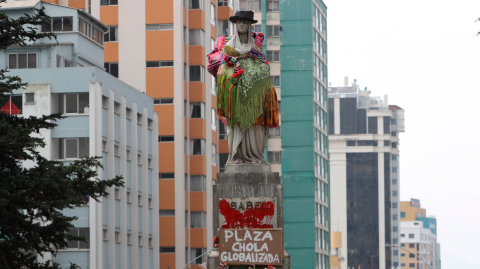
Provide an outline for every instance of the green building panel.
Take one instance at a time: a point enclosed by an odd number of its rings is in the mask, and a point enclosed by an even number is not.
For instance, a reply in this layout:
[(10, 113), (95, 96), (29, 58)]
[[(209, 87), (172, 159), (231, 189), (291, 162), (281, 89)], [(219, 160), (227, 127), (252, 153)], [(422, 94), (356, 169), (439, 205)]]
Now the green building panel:
[(288, 250), (291, 257), (295, 257), (295, 260), (292, 259), (291, 264), (291, 268), (316, 268), (314, 261), (313, 263), (311, 262), (316, 260), (315, 248), (304, 248), (300, 249), (290, 249)]
[[(283, 149), (282, 154), (282, 175), (287, 175), (292, 172), (303, 172), (310, 171), (313, 176), (314, 158), (314, 153), (311, 147), (288, 147)], [(288, 186), (295, 188), (297, 186)], [(287, 188), (287, 186), (283, 185)]]
[[(285, 97), (292, 96), (297, 97), (302, 95), (305, 96), (309, 96), (311, 106), (313, 106), (313, 70), (306, 70), (302, 71), (292, 70), (285, 70), (282, 63), (281, 78), (282, 98)], [(281, 54), (281, 58), (283, 61), (283, 54), (283, 50)]]
[(293, 21), (308, 21), (312, 22), (312, 7), (313, 5), (312, 0), (280, 0), (280, 10), (282, 11), (280, 15), (280, 19), (282, 22)]
[[(313, 247), (313, 254), (315, 254), (315, 225), (313, 221), (310, 222), (295, 222), (291, 223), (285, 222), (284, 223), (285, 232), (284, 230), (285, 241), (285, 245), (288, 252), (290, 248), (291, 249), (303, 249), (311, 251)], [(314, 266), (306, 267), (297, 267), (293, 266), (290, 268), (315, 268)], [(292, 259), (292, 263), (294, 260), (298, 262), (300, 260), (296, 258), (297, 259)], [(315, 258), (311, 262), (315, 263)]]
[[(313, 121), (288, 121), (283, 123), (281, 127), (287, 129), (282, 134), (282, 147), (314, 147), (314, 133), (312, 125), (313, 125)], [(307, 171), (312, 170), (311, 168)]]
[(284, 189), (284, 198), (308, 197), (312, 197), (315, 195), (314, 191), (315, 185), (315, 181), (313, 173), (309, 173), (299, 172), (295, 173), (290, 171), (289, 175), (282, 175), (282, 181), (284, 185), (286, 184), (292, 186), (297, 186), (293, 188)]
[(311, 191), (306, 191), (312, 195), (308, 197), (284, 197), (285, 201), (287, 201), (284, 206), (285, 209), (296, 213), (294, 213), (284, 217), (284, 222), (287, 223), (298, 222), (302, 222), (306, 223), (309, 222), (314, 223), (315, 219), (315, 208), (313, 192)]

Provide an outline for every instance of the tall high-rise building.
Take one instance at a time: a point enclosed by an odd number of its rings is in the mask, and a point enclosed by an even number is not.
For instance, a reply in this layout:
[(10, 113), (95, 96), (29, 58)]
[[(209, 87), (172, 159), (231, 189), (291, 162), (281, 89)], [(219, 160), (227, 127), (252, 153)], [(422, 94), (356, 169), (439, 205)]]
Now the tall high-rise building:
[(400, 204), (400, 218), (401, 222), (400, 233), (400, 246), (402, 247), (395, 250), (400, 252), (401, 260), (400, 266), (398, 266), (398, 269), (409, 268), (432, 269), (440, 269), (440, 247), (437, 241), (437, 222), (435, 216), (427, 216), (426, 209), (422, 208), (418, 199), (412, 199), (409, 201), (402, 201)]
[(343, 268), (370, 268), (374, 269), (396, 267), (399, 263), (399, 257), (398, 250), (387, 248), (386, 244), (399, 244), (399, 205), (398, 201), (399, 193), (399, 140), (398, 133), (404, 131), (404, 111), (400, 107), (388, 104), (386, 96), (383, 101), (378, 97), (371, 97), (369, 91), (359, 91), (355, 81), (350, 87), (346, 78), (345, 87), (337, 87), (329, 88), (329, 124), (331, 187), (331, 231), (341, 233), (341, 247), (336, 248), (333, 259)]
[[(130, 84), (154, 99), (154, 108), (159, 116), (158, 134), (159, 166), (160, 218), (160, 268), (181, 268), (191, 260), (213, 247), (212, 242), (213, 231), (206, 227), (212, 227), (212, 180), (216, 179), (218, 161), (217, 156), (218, 136), (216, 114), (216, 88), (211, 75), (206, 72), (206, 56), (211, 50), (212, 44), (218, 33), (231, 33), (232, 25), (226, 21), (234, 13), (233, 1), (175, 0), (89, 0), (85, 6), (88, 12), (99, 19), (109, 27), (109, 33), (105, 35), (105, 69), (113, 75)], [(202, 262), (201, 257), (192, 263), (197, 264)], [(198, 264), (191, 267), (198, 268)]]
[[(55, 33), (57, 40), (43, 39), (27, 43), (27, 47), (11, 46), (0, 52), (0, 69), (9, 68), (9, 75), (20, 77), (28, 86), (23, 89), (17, 89), (10, 95), (0, 99), (0, 111), (24, 117), (48, 115), (60, 112), (65, 118), (57, 121), (54, 129), (41, 129), (40, 134), (46, 145), (38, 150), (44, 158), (68, 164), (80, 158), (100, 156), (103, 167), (97, 170), (99, 179), (113, 178), (118, 175), (124, 177), (124, 187), (108, 187), (107, 192), (111, 195), (99, 198), (99, 202), (89, 198), (87, 206), (69, 208), (63, 211), (64, 215), (77, 217), (69, 234), (86, 237), (87, 241), (69, 241), (66, 249), (59, 249), (55, 256), (45, 254), (42, 259), (58, 262), (62, 268), (70, 267), (70, 261), (83, 268), (159, 268), (159, 229), (158, 182), (156, 176), (158, 169), (157, 127), (158, 123), (157, 115), (154, 111), (153, 99), (107, 73), (103, 70), (103, 33), (107, 31), (107, 26), (84, 11), (38, 1), (9, 1), (1, 4), (0, 12), (12, 18), (17, 18), (26, 14), (33, 15), (36, 8), (45, 8), (45, 13), (51, 17), (50, 22), (38, 27), (38, 31)], [(34, 162), (26, 161), (21, 164), (28, 169), (35, 166)]]

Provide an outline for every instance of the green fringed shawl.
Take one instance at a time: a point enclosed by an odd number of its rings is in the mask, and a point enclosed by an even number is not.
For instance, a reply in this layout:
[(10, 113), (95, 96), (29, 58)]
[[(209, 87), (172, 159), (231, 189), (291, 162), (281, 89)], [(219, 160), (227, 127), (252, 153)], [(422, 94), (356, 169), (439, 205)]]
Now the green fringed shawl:
[(238, 77), (233, 78), (233, 68), (224, 64), (219, 69), (219, 74), (217, 78), (217, 114), (226, 118), (229, 126), (233, 127), (237, 124), (243, 129), (248, 129), (251, 125), (255, 124), (258, 118), (264, 113), (270, 115), (276, 111), (277, 107), (276, 98), (274, 89), (270, 79), (270, 67), (266, 64), (260, 61), (250, 58), (247, 58), (238, 60), (244, 72)]

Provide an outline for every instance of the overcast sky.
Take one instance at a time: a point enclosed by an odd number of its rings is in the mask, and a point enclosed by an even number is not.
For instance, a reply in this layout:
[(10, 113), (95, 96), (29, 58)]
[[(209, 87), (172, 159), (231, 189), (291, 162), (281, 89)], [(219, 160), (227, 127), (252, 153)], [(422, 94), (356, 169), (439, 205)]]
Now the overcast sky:
[(324, 0), (328, 8), (328, 53), (329, 81), (332, 86), (343, 86), (343, 79), (347, 74), (351, 82), (355, 78), (363, 90), (366, 85), (374, 97), (388, 95), (388, 102), (402, 107), (405, 111), (405, 133), (400, 134), (400, 195), (402, 202), (414, 198), (420, 199), (421, 206), (427, 209), (427, 214), (437, 217), (438, 240), (441, 244), (442, 269), (459, 268), (480, 269), (480, 111), (480, 36), (475, 36), (480, 30), (480, 22), (474, 22), (480, 15), (480, 0), (407, 0), (399, 1), (371, 0)]

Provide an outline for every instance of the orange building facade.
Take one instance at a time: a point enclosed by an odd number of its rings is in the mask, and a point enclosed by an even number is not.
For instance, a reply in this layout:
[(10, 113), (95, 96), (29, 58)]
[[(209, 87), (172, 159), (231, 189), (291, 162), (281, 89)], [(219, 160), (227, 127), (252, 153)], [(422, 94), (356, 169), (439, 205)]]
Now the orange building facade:
[[(109, 33), (104, 36), (104, 59), (106, 71), (134, 87), (153, 98), (155, 103), (154, 111), (158, 113), (159, 190), (160, 228), (160, 268), (165, 269), (182, 268), (187, 263), (213, 247), (212, 243), (213, 231), (205, 227), (212, 227), (212, 185), (219, 169), (218, 152), (228, 152), (227, 140), (219, 140), (219, 122), (216, 116), (216, 95), (215, 82), (206, 70), (207, 64), (206, 55), (211, 51), (213, 42), (217, 36), (217, 27), (219, 23), (224, 23), (234, 12), (233, 0), (67, 0), (47, 0), (47, 2), (79, 9), (83, 9), (110, 27)], [(201, 258), (195, 260), (189, 268), (200, 268), (199, 264), (206, 260)]]

